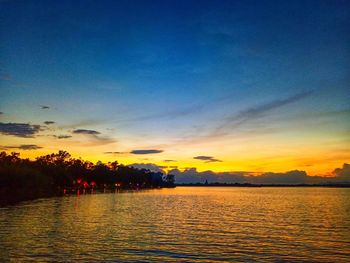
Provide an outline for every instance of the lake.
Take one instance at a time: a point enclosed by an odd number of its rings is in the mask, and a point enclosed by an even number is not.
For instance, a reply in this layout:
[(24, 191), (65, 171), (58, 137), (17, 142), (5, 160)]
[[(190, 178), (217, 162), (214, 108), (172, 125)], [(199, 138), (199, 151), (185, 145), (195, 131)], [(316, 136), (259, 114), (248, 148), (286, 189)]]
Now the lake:
[(178, 187), (174, 189), (147, 190), (131, 192), (58, 197), (25, 202), (14, 206), (0, 208), (0, 256), (3, 261), (68, 262), (86, 261), (123, 262), (264, 262), (279, 261), (350, 262), (350, 188), (288, 188), (268, 187), (264, 188), (224, 187)]

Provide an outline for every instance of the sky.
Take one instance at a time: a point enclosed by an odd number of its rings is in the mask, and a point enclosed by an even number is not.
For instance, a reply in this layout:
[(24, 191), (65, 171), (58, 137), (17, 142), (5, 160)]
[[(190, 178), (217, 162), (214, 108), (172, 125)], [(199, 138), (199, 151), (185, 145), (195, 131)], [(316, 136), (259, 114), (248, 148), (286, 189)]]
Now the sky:
[(299, 170), (313, 176), (330, 176), (334, 170), (350, 162), (350, 1), (113, 1), (32, 1), (2, 0), (0, 6), (0, 150), (20, 152), (22, 157), (34, 158), (44, 154), (65, 150), (78, 157), (96, 162), (117, 160), (121, 163), (154, 165), (166, 170), (221, 173), (241, 172), (250, 174), (277, 173)]

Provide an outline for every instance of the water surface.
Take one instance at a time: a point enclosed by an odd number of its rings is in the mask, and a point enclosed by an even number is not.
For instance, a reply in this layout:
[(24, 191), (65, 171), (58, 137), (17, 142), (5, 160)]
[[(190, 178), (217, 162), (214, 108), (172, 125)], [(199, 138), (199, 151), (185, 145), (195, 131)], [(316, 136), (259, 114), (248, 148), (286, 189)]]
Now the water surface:
[(110, 194), (100, 194), (62, 197), (36, 200), (0, 209), (0, 256), (4, 261), (67, 262), (88, 261), (119, 262), (246, 262), (297, 261), (334, 262), (350, 262), (350, 188), (257, 188), (203, 187), (178, 187), (174, 189), (166, 189)]

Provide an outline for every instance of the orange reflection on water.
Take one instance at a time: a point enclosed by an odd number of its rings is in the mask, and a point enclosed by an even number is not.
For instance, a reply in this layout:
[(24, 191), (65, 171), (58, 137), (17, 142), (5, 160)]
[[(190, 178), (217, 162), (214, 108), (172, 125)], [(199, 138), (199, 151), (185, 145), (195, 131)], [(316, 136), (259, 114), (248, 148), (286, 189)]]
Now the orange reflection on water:
[(184, 261), (189, 262), (256, 261), (274, 261), (283, 260), (290, 261), (345, 262), (350, 260), (350, 212), (350, 189), (328, 188), (279, 188), (179, 187), (175, 189), (166, 189), (119, 193), (70, 196), (33, 201), (0, 210), (0, 244), (3, 249), (0, 256), (6, 260), (23, 261), (33, 258), (45, 261), (78, 261), (127, 261), (172, 262)]

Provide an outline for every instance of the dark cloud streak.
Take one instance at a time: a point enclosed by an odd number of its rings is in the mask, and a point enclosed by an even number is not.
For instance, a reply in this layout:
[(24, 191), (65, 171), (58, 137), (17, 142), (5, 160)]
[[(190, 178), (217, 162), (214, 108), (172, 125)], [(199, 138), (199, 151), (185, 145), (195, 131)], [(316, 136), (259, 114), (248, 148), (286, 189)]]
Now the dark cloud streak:
[(55, 124), (55, 122), (53, 121), (45, 121), (44, 124), (48, 125)]
[(129, 153), (139, 155), (148, 154), (154, 154), (161, 153), (164, 151), (162, 150), (150, 149), (147, 149), (143, 150), (134, 150)]
[(100, 132), (93, 130), (82, 129), (79, 129), (75, 130), (71, 133), (78, 134), (93, 135), (99, 135), (100, 133)]
[(105, 136), (101, 136), (100, 137), (101, 133), (95, 130), (81, 129), (77, 129), (71, 132), (74, 134), (78, 134), (88, 136), (93, 139), (95, 140), (95, 142), (92, 144), (96, 144), (96, 142), (96, 140), (99, 145), (104, 144), (108, 144), (116, 142), (116, 140), (112, 138)]
[(53, 135), (55, 138), (60, 139), (65, 139), (70, 138), (73, 136), (69, 135)]
[(24, 145), (16, 146), (4, 146), (1, 148), (8, 149), (14, 149), (29, 150), (35, 150), (43, 148), (34, 144), (22, 144)]
[(211, 156), (197, 156), (192, 158), (195, 159), (207, 162), (222, 162), (222, 161)]
[(1, 123), (0, 121), (0, 133), (4, 135), (11, 135), (13, 136), (27, 138), (31, 138), (41, 130), (41, 126), (39, 125), (33, 125), (25, 123)]

